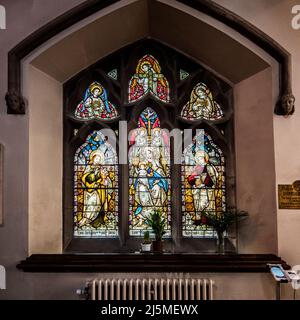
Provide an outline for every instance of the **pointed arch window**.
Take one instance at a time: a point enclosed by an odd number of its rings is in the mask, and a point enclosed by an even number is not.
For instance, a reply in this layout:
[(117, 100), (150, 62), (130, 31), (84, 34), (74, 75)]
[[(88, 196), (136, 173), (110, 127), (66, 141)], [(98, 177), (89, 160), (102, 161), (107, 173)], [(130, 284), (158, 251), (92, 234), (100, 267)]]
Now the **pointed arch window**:
[[(205, 211), (215, 214), (222, 214), (228, 206), (235, 205), (234, 188), (234, 150), (232, 120), (232, 90), (230, 86), (197, 63), (172, 49), (152, 40), (146, 40), (123, 49), (105, 58), (68, 81), (64, 86), (65, 105), (64, 130), (64, 244), (66, 250), (92, 252), (125, 252), (138, 250), (145, 231), (151, 231), (145, 220), (153, 210), (160, 209), (165, 217), (165, 249), (172, 252), (187, 252), (208, 251), (214, 247), (214, 232), (201, 224), (201, 216)], [(120, 152), (125, 143), (128, 149), (128, 163), (119, 163)], [(181, 139), (176, 141), (172, 130), (178, 130)], [(116, 140), (114, 144), (107, 135), (108, 131), (112, 132)], [(173, 152), (181, 150), (178, 164)], [(127, 128), (124, 133), (119, 121), (126, 122)], [(190, 142), (185, 136), (187, 131), (192, 132)]]

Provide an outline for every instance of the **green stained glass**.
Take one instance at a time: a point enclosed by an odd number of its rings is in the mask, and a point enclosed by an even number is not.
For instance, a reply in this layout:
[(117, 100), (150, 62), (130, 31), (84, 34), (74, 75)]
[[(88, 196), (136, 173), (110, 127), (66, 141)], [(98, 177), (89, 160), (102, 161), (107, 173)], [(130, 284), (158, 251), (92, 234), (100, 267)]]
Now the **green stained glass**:
[(107, 75), (114, 80), (118, 80), (118, 70), (116, 69), (111, 70), (110, 73), (109, 71)]
[(182, 81), (189, 77), (189, 73), (181, 69), (180, 70), (180, 80)]

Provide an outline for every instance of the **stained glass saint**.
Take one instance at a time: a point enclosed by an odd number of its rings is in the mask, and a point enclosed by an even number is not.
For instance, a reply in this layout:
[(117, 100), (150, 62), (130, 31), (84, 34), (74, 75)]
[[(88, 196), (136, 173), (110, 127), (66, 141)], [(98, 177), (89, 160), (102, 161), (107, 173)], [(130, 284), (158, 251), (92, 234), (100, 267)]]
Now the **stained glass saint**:
[(87, 137), (86, 141), (77, 151), (75, 155), (74, 164), (74, 235), (80, 237), (115, 237), (119, 234), (117, 225), (118, 221), (118, 177), (117, 156), (115, 151), (112, 146), (108, 144), (103, 134), (99, 131), (94, 131)]
[(86, 91), (85, 94), (84, 99), (80, 102), (75, 111), (75, 117), (79, 119), (86, 120), (97, 119), (106, 120), (116, 118), (118, 115), (117, 111), (114, 105), (109, 101), (108, 102), (107, 93), (103, 86), (98, 82), (93, 82)]
[(160, 122), (157, 114), (152, 108), (146, 108), (141, 114), (138, 121), (139, 127), (131, 132), (130, 138), (129, 163), (130, 176), (129, 189), (129, 234), (132, 236), (142, 236), (145, 230), (151, 230), (145, 222), (145, 218), (149, 216), (153, 210), (158, 209), (162, 211), (164, 217), (167, 222), (165, 226), (166, 236), (170, 236), (171, 207), (170, 204), (170, 161), (169, 138), (167, 133), (160, 129)]
[(165, 76), (161, 72), (161, 68), (157, 60), (151, 55), (146, 55), (140, 59), (136, 68), (136, 73), (132, 77), (129, 84), (129, 102), (134, 102), (139, 100), (149, 93), (158, 99), (164, 102), (169, 102), (169, 84)]
[(187, 147), (184, 151), (183, 157), (182, 174), (182, 185), (183, 221), (182, 225), (183, 231), (183, 236), (190, 237), (212, 236), (213, 232), (202, 225), (198, 225), (203, 213), (220, 214), (226, 209), (225, 204), (225, 162), (223, 154), (220, 148), (215, 144), (210, 136), (204, 130), (199, 129), (197, 134), (194, 138), (192, 144)]
[(181, 117), (190, 120), (196, 120), (200, 119), (211, 120), (217, 120), (223, 118), (223, 112), (220, 106), (213, 98), (212, 93), (208, 87), (203, 83), (198, 83), (193, 89), (190, 96), (190, 100), (185, 104), (181, 112)]

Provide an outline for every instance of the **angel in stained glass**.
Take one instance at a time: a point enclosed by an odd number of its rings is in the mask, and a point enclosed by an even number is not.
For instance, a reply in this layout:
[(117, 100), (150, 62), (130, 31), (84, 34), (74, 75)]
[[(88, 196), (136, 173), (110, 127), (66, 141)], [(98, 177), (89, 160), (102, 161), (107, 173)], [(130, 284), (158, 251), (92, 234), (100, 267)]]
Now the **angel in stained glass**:
[(140, 59), (136, 69), (136, 73), (132, 77), (129, 83), (129, 102), (134, 102), (139, 100), (149, 93), (158, 99), (164, 102), (169, 102), (169, 84), (165, 76), (161, 73), (161, 69), (159, 64), (157, 60), (151, 55), (146, 55)]
[(211, 92), (209, 88), (203, 83), (198, 83), (193, 89), (190, 96), (190, 100), (185, 104), (181, 112), (181, 117), (190, 120), (206, 119), (204, 120), (217, 120), (223, 118), (223, 112), (219, 104), (214, 100)]
[(115, 118), (119, 115), (114, 105), (109, 101), (108, 102), (107, 93), (103, 86), (98, 82), (93, 82), (86, 91), (85, 94), (84, 99), (80, 102), (75, 111), (75, 118), (86, 120), (95, 119), (107, 120)]

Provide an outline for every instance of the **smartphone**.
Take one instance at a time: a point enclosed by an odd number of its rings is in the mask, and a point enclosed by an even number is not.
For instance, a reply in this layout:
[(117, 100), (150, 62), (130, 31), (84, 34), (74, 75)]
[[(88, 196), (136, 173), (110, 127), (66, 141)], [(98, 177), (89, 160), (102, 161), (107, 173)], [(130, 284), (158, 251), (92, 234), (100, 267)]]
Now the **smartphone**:
[(288, 280), (284, 271), (281, 266), (282, 265), (270, 265), (270, 270), (272, 274), (276, 281), (287, 282)]

